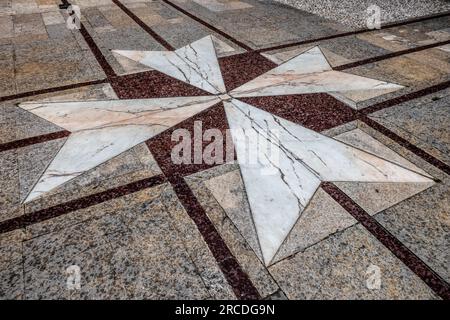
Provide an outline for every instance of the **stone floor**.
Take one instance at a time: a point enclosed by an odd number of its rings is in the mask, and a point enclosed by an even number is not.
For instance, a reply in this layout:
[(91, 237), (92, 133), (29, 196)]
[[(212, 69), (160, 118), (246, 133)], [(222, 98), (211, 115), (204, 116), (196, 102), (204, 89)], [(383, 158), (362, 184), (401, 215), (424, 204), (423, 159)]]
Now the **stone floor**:
[(374, 0), (342, 0), (338, 2), (333, 0), (322, 0), (319, 6), (315, 0), (275, 0), (278, 2), (298, 8), (324, 17), (332, 20), (339, 21), (349, 26), (360, 28), (365, 28), (368, 14), (374, 14), (375, 10), (379, 10), (381, 21), (383, 23), (394, 23), (408, 19), (413, 18), (441, 13), (450, 10), (450, 3), (446, 0), (398, 0), (394, 1)]
[[(435, 1), (424, 10), (407, 8), (409, 13), (382, 21), (403, 21), (377, 30), (359, 30), (359, 24), (324, 14), (329, 2), (305, 12), (273, 1), (241, 0), (0, 0), (0, 299), (450, 299), (450, 20), (443, 1)], [(70, 3), (80, 8), (80, 28), (69, 29), (71, 13), (63, 8)], [(335, 7), (340, 13), (342, 2)]]

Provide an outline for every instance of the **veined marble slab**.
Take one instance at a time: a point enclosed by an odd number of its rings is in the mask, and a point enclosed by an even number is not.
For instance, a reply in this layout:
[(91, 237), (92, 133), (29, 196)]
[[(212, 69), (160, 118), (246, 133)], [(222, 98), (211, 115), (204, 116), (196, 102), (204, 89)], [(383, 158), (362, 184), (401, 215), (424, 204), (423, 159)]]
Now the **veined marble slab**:
[(376, 90), (398, 89), (404, 86), (341, 72), (332, 70), (332, 69), (319, 47), (315, 47), (289, 60), (275, 68), (243, 85), (231, 91), (232, 97), (242, 97), (261, 96), (284, 95), (327, 92), (341, 92), (357, 90), (378, 89)]
[(140, 51), (118, 50), (113, 50), (113, 52), (150, 67), (170, 76), (204, 90), (213, 94), (220, 94), (226, 91), (219, 66), (213, 41), (211, 36), (207, 36), (186, 46), (173, 51)]
[(28, 202), (93, 168), (148, 139), (219, 102), (220, 98), (207, 96), (199, 97), (186, 97), (133, 100), (117, 100), (78, 102), (35, 103), (23, 103), (20, 107), (31, 112), (72, 132), (66, 142), (59, 151), (24, 202)]
[(283, 242), (313, 196), (322, 181), (375, 182), (433, 182), (431, 178), (421, 172), (416, 172), (401, 165), (378, 157), (374, 155), (320, 134), (256, 108), (233, 98), (230, 102), (224, 102), (227, 116), (253, 217), (265, 263), (269, 265)]
[(72, 132), (89, 129), (98, 129), (117, 126), (144, 124), (163, 125), (166, 127), (172, 126), (188, 116), (195, 114), (220, 101), (219, 98), (212, 96), (196, 96), (194, 97), (185, 97), (142, 99), (119, 100), (58, 102), (22, 103), (20, 107), (65, 129)]

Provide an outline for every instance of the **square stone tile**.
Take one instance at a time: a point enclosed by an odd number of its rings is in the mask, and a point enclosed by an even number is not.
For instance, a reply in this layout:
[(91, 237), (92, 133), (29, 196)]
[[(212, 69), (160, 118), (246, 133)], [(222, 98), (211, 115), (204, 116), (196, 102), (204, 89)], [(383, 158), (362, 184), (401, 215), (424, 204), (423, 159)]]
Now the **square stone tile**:
[[(95, 298), (136, 299), (160, 299), (191, 298), (203, 299), (212, 298), (209, 288), (201, 278), (207, 269), (203, 264), (201, 273), (186, 248), (182, 231), (175, 226), (160, 192), (166, 189), (162, 186), (140, 192), (83, 210), (75, 212), (76, 216), (83, 216), (85, 220), (33, 238), (24, 242), (25, 294), (27, 298), (74, 298), (91, 299)], [(67, 290), (67, 268), (73, 265), (80, 267), (81, 283), (81, 290)], [(215, 291), (219, 289), (216, 282)], [(226, 285), (222, 284), (221, 288), (225, 289)], [(196, 263), (203, 263), (197, 259)]]
[(46, 12), (42, 13), (42, 17), (45, 25), (47, 26), (49, 25), (60, 24), (65, 23), (66, 20), (65, 19), (61, 14), (60, 12), (56, 11), (48, 11), (50, 12)]
[(0, 16), (0, 39), (10, 38), (14, 36), (14, 26), (12, 16), (6, 15), (4, 16)]
[(23, 299), (23, 254), (22, 241), (24, 237), (24, 232), (20, 229), (0, 235), (0, 300), (12, 300)]
[(427, 84), (439, 82), (446, 74), (446, 73), (436, 68), (432, 68), (429, 66), (410, 58), (407, 56), (402, 56), (354, 68), (353, 68), (345, 72), (348, 72), (375, 78), (408, 86), (417, 86), (422, 83), (426, 83)]
[[(269, 270), (289, 299), (378, 299), (382, 300), (389, 299), (437, 299), (436, 295), (414, 274), (388, 250), (382, 245), (359, 224), (342, 232), (334, 234), (323, 241), (301, 252), (270, 267)], [(380, 275), (380, 287), (376, 286), (374, 281), (377, 274)]]

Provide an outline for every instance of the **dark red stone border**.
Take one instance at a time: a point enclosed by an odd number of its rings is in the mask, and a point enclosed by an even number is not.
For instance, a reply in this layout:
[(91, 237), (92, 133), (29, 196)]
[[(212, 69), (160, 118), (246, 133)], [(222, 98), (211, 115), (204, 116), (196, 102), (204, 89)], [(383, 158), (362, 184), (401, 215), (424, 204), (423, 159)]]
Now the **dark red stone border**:
[[(252, 283), (248, 276), (242, 269), (239, 263), (230, 250), (188, 185), (185, 181), (185, 177), (204, 170), (217, 166), (217, 164), (174, 164), (171, 158), (171, 151), (177, 142), (171, 139), (173, 131), (182, 128), (188, 130), (193, 138), (194, 132), (194, 126), (196, 121), (202, 121), (201, 135), (209, 128), (219, 129), (225, 135), (228, 128), (228, 124), (222, 102), (218, 103), (169, 129), (157, 136), (150, 139), (146, 143), (163, 173), (171, 184), (179, 200), (192, 220), (193, 220), (222, 272), (233, 290), (238, 299), (259, 299), (261, 298), (257, 290)], [(224, 159), (227, 159), (226, 150), (226, 141), (223, 141), (224, 153)], [(202, 145), (202, 153), (208, 144), (205, 140)]]
[(113, 0), (111, 1), (115, 4), (123, 11), (133, 20), (144, 30), (150, 35), (165, 48), (170, 51), (176, 49), (160, 36), (145, 23), (131, 11), (124, 5), (118, 0)]
[(170, 181), (180, 201), (187, 212), (198, 228), (220, 268), (238, 299), (250, 300), (261, 299), (261, 297), (246, 273), (242, 269), (239, 263), (230, 250), (209, 218), (201, 205), (183, 178), (169, 178)]
[[(369, 30), (371, 29), (360, 29), (362, 30), (351, 31), (323, 37), (312, 39), (305, 40), (292, 43), (274, 46), (260, 49), (256, 50), (258, 52), (264, 52), (298, 46), (301, 45), (313, 43), (321, 41), (334, 39), (349, 36), (365, 33), (372, 32), (379, 30), (379, 29)], [(445, 12), (439, 14), (420, 17), (394, 23), (383, 25), (380, 29), (386, 29), (406, 25), (424, 21), (443, 17), (450, 16), (450, 12)]]
[(60, 131), (42, 135), (32, 137), (0, 144), (0, 152), (2, 152), (10, 150), (24, 147), (53, 140), (62, 138), (67, 137), (70, 135), (70, 131), (62, 130), (64, 131)]
[(152, 177), (140, 180), (102, 192), (90, 195), (80, 198), (48, 208), (25, 214), (21, 216), (0, 222), (0, 234), (26, 227), (30, 225), (54, 218), (71, 212), (89, 207), (98, 204), (148, 188), (156, 186), (166, 182), (166, 179), (164, 175), (158, 175)]
[(450, 300), (450, 285), (445, 281), (407, 247), (386, 229), (348, 196), (333, 184), (329, 182), (324, 182), (320, 187), (325, 191), (346, 210), (374, 236), (399, 259), (419, 277), (438, 295), (445, 300)]

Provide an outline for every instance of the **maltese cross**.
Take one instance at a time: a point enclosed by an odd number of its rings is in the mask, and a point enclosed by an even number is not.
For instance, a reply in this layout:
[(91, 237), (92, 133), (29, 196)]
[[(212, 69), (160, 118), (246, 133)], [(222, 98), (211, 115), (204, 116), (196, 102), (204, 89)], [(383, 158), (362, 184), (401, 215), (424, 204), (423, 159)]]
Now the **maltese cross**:
[(276, 140), (265, 136), (275, 147), (281, 150), (280, 164), (274, 165), (278, 173), (272, 176), (264, 176), (241, 161), (246, 146), (240, 143), (241, 139), (233, 138), (256, 229), (265, 263), (269, 264), (276, 252), (318, 188), (321, 181), (415, 182), (430, 182), (430, 177), (332, 139), (239, 101), (240, 97), (305, 94), (324, 92), (328, 93), (372, 89), (399, 89), (399, 85), (333, 70), (318, 46), (306, 51), (239, 87), (227, 92), (222, 76), (212, 37), (208, 36), (174, 51), (140, 51), (112, 50), (114, 52), (202, 90), (210, 94), (202, 96), (147, 99), (41, 103), (22, 103), (20, 107), (71, 132), (68, 138), (26, 198), (25, 203), (33, 200), (183, 121), (223, 101), (230, 128), (245, 132), (256, 131), (257, 135), (266, 135), (263, 127), (268, 125), (282, 132), (281, 138)]

